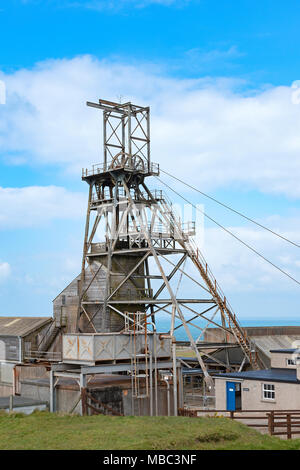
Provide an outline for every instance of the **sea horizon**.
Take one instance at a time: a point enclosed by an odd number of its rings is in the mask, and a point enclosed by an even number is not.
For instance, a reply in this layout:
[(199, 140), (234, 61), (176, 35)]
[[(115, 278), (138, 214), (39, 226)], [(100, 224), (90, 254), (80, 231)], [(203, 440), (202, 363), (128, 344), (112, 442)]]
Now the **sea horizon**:
[[(249, 327), (265, 327), (288, 326), (300, 326), (300, 318), (298, 319), (291, 318), (285, 319), (269, 319), (271, 318), (264, 319), (260, 319), (253, 318), (249, 319), (243, 319), (238, 321), (242, 328)], [(157, 320), (157, 331), (169, 331), (170, 323), (163, 320)], [(181, 329), (176, 331), (175, 332), (176, 339), (180, 341), (184, 341), (189, 340), (182, 326)], [(201, 331), (194, 327), (189, 327), (190, 331), (194, 339), (197, 339)], [(214, 328), (214, 324), (209, 327)]]

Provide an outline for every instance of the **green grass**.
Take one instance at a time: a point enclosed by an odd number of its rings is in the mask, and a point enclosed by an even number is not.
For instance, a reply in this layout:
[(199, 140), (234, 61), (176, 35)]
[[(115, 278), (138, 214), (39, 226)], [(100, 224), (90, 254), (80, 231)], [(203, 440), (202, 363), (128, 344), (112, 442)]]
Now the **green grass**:
[(41, 449), (45, 450), (68, 449), (101, 449), (114, 450), (118, 449), (167, 450), (179, 449), (184, 450), (211, 449), (300, 449), (300, 440), (280, 440), (279, 438), (261, 434), (240, 423), (224, 418), (149, 417), (127, 417), (97, 416), (83, 417), (72, 415), (62, 415), (45, 412), (36, 412), (28, 416), (14, 413), (0, 415), (0, 449)]

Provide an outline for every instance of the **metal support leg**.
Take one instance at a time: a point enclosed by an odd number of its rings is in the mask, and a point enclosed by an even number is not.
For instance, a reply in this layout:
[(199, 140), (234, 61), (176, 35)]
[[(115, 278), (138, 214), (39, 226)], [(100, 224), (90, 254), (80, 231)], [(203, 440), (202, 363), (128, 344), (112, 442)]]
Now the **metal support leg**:
[(84, 416), (82, 415), (86, 414), (86, 407), (84, 401), (85, 394), (82, 394), (82, 393), (83, 388), (85, 391), (86, 387), (86, 375), (82, 374), (80, 374), (80, 392), (82, 395), (81, 406), (81, 415)]
[(178, 396), (179, 400), (179, 408), (183, 408), (184, 404), (184, 398), (183, 385), (182, 368), (180, 367), (177, 372), (178, 378), (178, 385), (179, 391)]
[(174, 412), (174, 416), (177, 416), (178, 412), (177, 395), (177, 373), (176, 354), (176, 344), (174, 341), (172, 344), (173, 365), (173, 402)]
[(55, 412), (56, 410), (55, 395), (56, 395), (55, 391), (54, 378), (54, 372), (52, 369), (50, 372), (50, 401), (50, 412)]
[(150, 364), (149, 371), (149, 380), (150, 392), (149, 396), (150, 404), (150, 416), (153, 416), (153, 367), (152, 358), (152, 354), (150, 354), (149, 361), (149, 366)]

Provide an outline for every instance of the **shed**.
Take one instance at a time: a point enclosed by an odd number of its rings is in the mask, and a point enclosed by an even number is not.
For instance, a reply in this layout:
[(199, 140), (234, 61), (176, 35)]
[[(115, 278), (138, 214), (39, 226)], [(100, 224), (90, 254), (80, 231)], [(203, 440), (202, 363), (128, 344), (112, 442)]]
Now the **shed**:
[(299, 349), (286, 348), (284, 349), (277, 349), (269, 351), (271, 358), (271, 367), (267, 369), (238, 372), (223, 373), (214, 375), (215, 385), (216, 409), (232, 411), (237, 410), (299, 410), (300, 404), (300, 374)]
[(38, 346), (38, 341), (37, 336), (41, 331), (53, 322), (52, 317), (16, 317), (4, 316), (0, 318), (0, 362), (22, 362), (23, 360), (25, 351), (36, 350)]

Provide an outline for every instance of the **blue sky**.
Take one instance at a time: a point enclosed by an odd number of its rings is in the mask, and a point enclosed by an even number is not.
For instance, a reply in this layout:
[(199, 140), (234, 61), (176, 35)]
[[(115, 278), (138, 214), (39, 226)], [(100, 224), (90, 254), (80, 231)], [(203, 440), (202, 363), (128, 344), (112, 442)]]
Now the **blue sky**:
[[(101, 97), (116, 100), (120, 97), (151, 106), (152, 126), (152, 155), (164, 168), (296, 241), (300, 241), (299, 202), (300, 142), (299, 138), (300, 110), (298, 91), (300, 53), (297, 47), (300, 28), (299, 2), (264, 1), (144, 0), (77, 0), (0, 0), (0, 79), (6, 86), (6, 104), (0, 104), (0, 237), (0, 314), (52, 314), (51, 300), (78, 271), (81, 257), (84, 215), (87, 190), (80, 177), (81, 168), (101, 160), (101, 130), (99, 113), (85, 107), (85, 101)], [(267, 321), (299, 323), (299, 286), (284, 278), (206, 221), (203, 250), (217, 277), (242, 320), (257, 318)], [(195, 203), (204, 203), (206, 211), (296, 278), (300, 280), (300, 260), (298, 250), (266, 234), (183, 187), (175, 186)]]
[(268, 83), (275, 85), (290, 85), (298, 71), (299, 58), (296, 45), (299, 32), (299, 2), (292, 0), (288, 2), (275, 1), (227, 0), (213, 3), (207, 0), (163, 0), (159, 1), (119, 0), (3, 0), (1, 4), (1, 42), (4, 46), (1, 53), (1, 67), (7, 70), (30, 67), (36, 62), (49, 58), (70, 58), (78, 54), (92, 54), (96, 56), (138, 62), (147, 61), (165, 65), (166, 72), (184, 76), (199, 77), (199, 72), (250, 78), (255, 84)]

